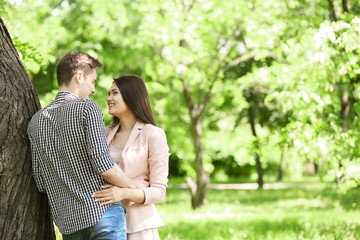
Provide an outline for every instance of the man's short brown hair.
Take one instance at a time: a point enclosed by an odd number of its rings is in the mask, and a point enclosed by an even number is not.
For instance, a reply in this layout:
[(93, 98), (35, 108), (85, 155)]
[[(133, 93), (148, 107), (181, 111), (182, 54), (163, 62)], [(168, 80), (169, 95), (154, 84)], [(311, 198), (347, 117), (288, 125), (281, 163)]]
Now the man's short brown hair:
[(57, 77), (58, 85), (60, 86), (64, 85), (68, 85), (71, 81), (72, 78), (77, 71), (81, 71), (85, 75), (89, 74), (93, 69), (100, 68), (102, 67), (102, 65), (99, 61), (88, 54), (83, 52), (76, 51), (72, 51), (67, 53), (66, 53), (59, 62), (57, 66)]

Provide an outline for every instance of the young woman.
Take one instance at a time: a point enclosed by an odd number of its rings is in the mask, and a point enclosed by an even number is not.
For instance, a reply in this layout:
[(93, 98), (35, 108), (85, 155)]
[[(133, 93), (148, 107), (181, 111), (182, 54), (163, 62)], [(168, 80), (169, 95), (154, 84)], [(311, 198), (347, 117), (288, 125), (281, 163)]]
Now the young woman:
[(126, 209), (127, 231), (129, 240), (144, 240), (159, 239), (158, 229), (162, 227), (163, 223), (153, 203), (162, 202), (165, 198), (168, 179), (168, 169), (169, 149), (164, 131), (156, 126), (153, 116), (148, 93), (145, 85), (143, 81), (140, 77), (133, 75), (126, 75), (115, 79), (110, 89), (107, 101), (109, 108), (109, 112), (113, 117), (114, 124), (106, 129), (110, 154), (115, 163), (119, 164), (127, 176), (140, 182), (145, 186), (141, 189), (120, 188), (112, 185), (107, 185), (103, 186), (104, 190), (94, 193), (93, 196), (98, 201), (105, 205), (123, 200)]

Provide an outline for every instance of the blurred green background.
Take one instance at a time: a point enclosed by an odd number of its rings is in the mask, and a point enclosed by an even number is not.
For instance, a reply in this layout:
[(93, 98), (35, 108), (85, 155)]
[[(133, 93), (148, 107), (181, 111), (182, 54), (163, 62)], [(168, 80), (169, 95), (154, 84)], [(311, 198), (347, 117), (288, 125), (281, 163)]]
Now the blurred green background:
[[(158, 126), (165, 130), (171, 151), (170, 164), (170, 186), (167, 201), (158, 205), (167, 226), (160, 232), (163, 239), (359, 239), (358, 203), (357, 197), (360, 177), (360, 155), (359, 148), (360, 122), (359, 118), (360, 78), (359, 57), (360, 35), (360, 2), (356, 0), (124, 0), (6, 0), (0, 2), (0, 13), (36, 89), (42, 106), (46, 106), (57, 94), (56, 64), (65, 52), (74, 50), (87, 52), (100, 60), (105, 66), (98, 72), (97, 91), (93, 98), (103, 110), (106, 126), (111, 123), (105, 99), (114, 77), (129, 73), (141, 76), (146, 82)], [(198, 185), (207, 182), (206, 175), (210, 183), (258, 183), (258, 190), (237, 189), (227, 190), (210, 189), (199, 204), (194, 204), (189, 192), (183, 189), (187, 177), (197, 180)], [(282, 185), (285, 190), (275, 188)]]

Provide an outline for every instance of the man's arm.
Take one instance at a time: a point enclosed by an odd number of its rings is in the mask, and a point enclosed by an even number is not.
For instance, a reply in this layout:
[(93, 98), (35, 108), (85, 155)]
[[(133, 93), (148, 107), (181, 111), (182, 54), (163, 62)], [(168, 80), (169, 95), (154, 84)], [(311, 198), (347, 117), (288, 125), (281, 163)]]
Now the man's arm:
[(140, 187), (139, 184), (127, 177), (118, 165), (114, 163), (109, 154), (108, 146), (106, 140), (104, 121), (103, 115), (100, 108), (94, 101), (90, 101), (89, 104), (85, 110), (84, 119), (84, 123), (88, 152), (92, 164), (94, 169), (106, 180), (110, 183), (117, 186), (121, 187), (136, 188)]
[(42, 177), (40, 168), (39, 163), (40, 155), (39, 155), (36, 147), (31, 137), (31, 135), (28, 131), (28, 134), (27, 134), (30, 141), (31, 153), (32, 164), (33, 176), (36, 186), (41, 193), (46, 193), (45, 185)]

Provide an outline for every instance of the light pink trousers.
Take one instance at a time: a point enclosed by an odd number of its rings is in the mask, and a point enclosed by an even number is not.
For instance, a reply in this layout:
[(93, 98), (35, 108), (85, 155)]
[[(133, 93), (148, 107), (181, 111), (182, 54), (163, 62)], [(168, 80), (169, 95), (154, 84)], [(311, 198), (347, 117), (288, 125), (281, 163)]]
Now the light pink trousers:
[(139, 232), (132, 233), (128, 233), (127, 235), (127, 239), (130, 240), (160, 240), (159, 236), (158, 231), (157, 229), (147, 229)]

